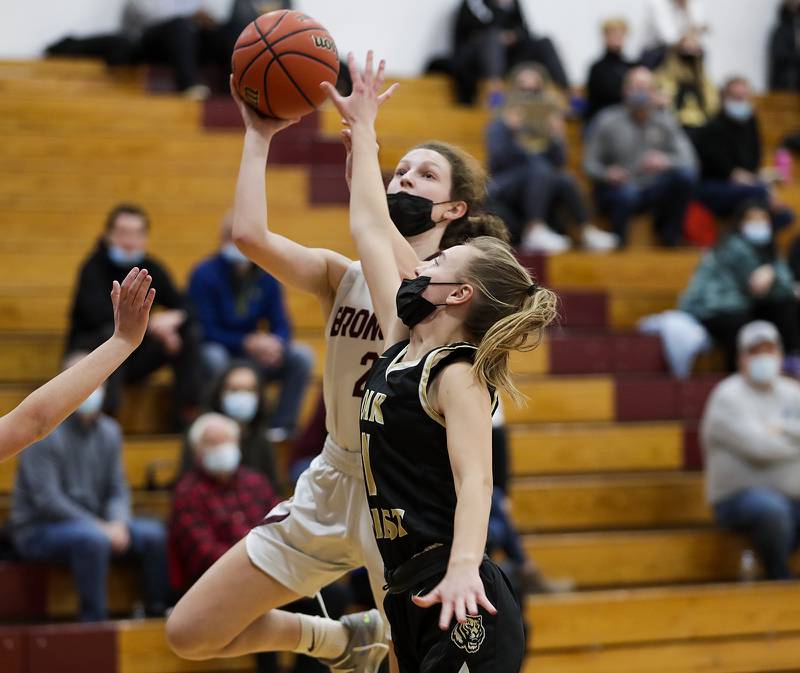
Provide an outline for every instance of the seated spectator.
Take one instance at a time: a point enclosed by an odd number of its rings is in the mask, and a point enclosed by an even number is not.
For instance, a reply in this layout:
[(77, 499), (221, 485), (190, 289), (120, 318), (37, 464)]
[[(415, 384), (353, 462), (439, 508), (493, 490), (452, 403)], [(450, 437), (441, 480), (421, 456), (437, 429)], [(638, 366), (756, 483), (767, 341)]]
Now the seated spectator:
[[(217, 413), (208, 413), (199, 417), (189, 429), (188, 440), (193, 464), (176, 485), (169, 527), (172, 584), (179, 593), (183, 593), (230, 548), (244, 538), (250, 529), (261, 524), (266, 514), (281, 501), (265, 475), (244, 466), (239, 425), (227, 417)], [(335, 619), (341, 617), (349, 602), (349, 592), (342, 584), (333, 584), (321, 590), (328, 611)], [(305, 657), (298, 657), (293, 673), (315, 673), (327, 670), (317, 662)], [(317, 615), (318, 607), (314, 599), (304, 598), (286, 607), (291, 611)], [(263, 673), (277, 671), (274, 652), (258, 655), (258, 670)]]
[(595, 197), (599, 210), (609, 216), (613, 231), (624, 245), (627, 240), (629, 220), (635, 213), (652, 211), (656, 231), (664, 245), (672, 247), (681, 243), (683, 219), (696, 176), (696, 157), (689, 139), (669, 112), (656, 108), (653, 75), (647, 68), (635, 67), (627, 74), (624, 86), (624, 103), (606, 108), (597, 116), (587, 132), (584, 162), (584, 169), (594, 183)]
[(769, 204), (770, 216), (774, 231), (779, 231), (791, 224), (795, 216), (789, 208), (780, 204), (767, 183), (759, 175), (762, 162), (761, 134), (758, 119), (754, 111), (752, 89), (744, 77), (733, 77), (726, 82), (722, 90), (722, 108), (694, 138), (701, 165), (701, 181), (697, 188), (695, 197), (717, 216), (728, 217), (744, 202), (757, 201)]
[[(189, 283), (189, 293), (203, 330), (203, 359), (212, 379), (219, 377), (229, 365), (232, 358), (246, 358), (258, 366), (267, 382), (280, 381), (281, 391), (277, 406), (269, 421), (268, 438), (274, 443), (284, 441), (294, 432), (313, 364), (313, 355), (308, 347), (292, 342), (281, 286), (274, 278), (252, 263), (240, 252), (231, 239), (231, 212), (224, 217), (221, 229), (221, 247), (218, 252), (199, 264), (192, 273)], [(261, 329), (262, 323), (268, 323), (268, 332)]]
[[(679, 301), (679, 308), (695, 317), (708, 331), (725, 352), (727, 371), (735, 371), (737, 364), (737, 351), (736, 336), (742, 326), (757, 318), (768, 320), (776, 325), (782, 337), (787, 352), (794, 357), (800, 348), (800, 320), (792, 273), (787, 264), (778, 256), (766, 208), (756, 203), (743, 205), (736, 217), (733, 232), (723, 239), (704, 257)], [(795, 364), (790, 360), (787, 365), (795, 369)]]
[[(218, 379), (210, 397), (208, 407), (210, 411), (221, 414), (236, 422), (239, 428), (240, 435), (241, 465), (264, 475), (276, 488), (280, 488), (284, 481), (277, 472), (273, 448), (267, 436), (267, 417), (264, 403), (262, 379), (259, 368), (249, 361), (241, 360), (232, 362), (226, 371)], [(192, 468), (193, 456), (188, 443), (184, 445), (183, 473)]]
[[(520, 238), (523, 250), (550, 253), (562, 252), (570, 247), (570, 239), (562, 233), (566, 229), (557, 222), (561, 207), (580, 229), (584, 246), (592, 250), (607, 251), (617, 246), (616, 238), (591, 224), (586, 206), (575, 179), (564, 168), (566, 154), (564, 106), (558, 93), (549, 90), (546, 73), (536, 64), (521, 64), (510, 73), (508, 98), (501, 112), (487, 127), (488, 162), (492, 178), (489, 188), (490, 199), (512, 211), (514, 219), (522, 221), (522, 227), (510, 227), (519, 230), (515, 238)], [(555, 232), (548, 222), (561, 231)]]
[[(107, 581), (111, 557), (135, 560), (141, 565), (145, 608), (148, 615), (163, 616), (168, 600), (165, 528), (159, 521), (132, 517), (129, 491), (122, 462), (122, 433), (117, 421), (100, 413), (105, 390), (101, 386), (78, 409), (48, 436), (21, 454), (13, 496), (10, 523), (14, 544), (19, 555), (26, 560), (59, 563), (70, 567), (79, 598), (80, 621), (98, 621), (108, 618)], [(83, 358), (85, 354), (72, 354), (65, 362), (65, 369)]]
[(771, 34), (769, 42), (769, 88), (775, 90), (800, 91), (800, 0), (783, 0), (778, 9), (778, 23)]
[(153, 278), (152, 287), (156, 289), (154, 308), (144, 340), (137, 350), (107, 381), (104, 411), (114, 415), (120, 406), (123, 384), (142, 381), (167, 363), (172, 367), (174, 374), (174, 402), (173, 422), (176, 430), (181, 428), (194, 416), (199, 401), (198, 380), (199, 345), (195, 327), (189, 316), (185, 302), (165, 267), (147, 253), (150, 222), (147, 213), (137, 205), (119, 204), (109, 213), (105, 226), (105, 234), (81, 268), (73, 300), (67, 350), (92, 350), (114, 332), (114, 310), (108, 301), (108, 289), (115, 280), (121, 282), (134, 265), (145, 267)]
[(691, 137), (715, 115), (719, 108), (719, 98), (716, 87), (707, 74), (704, 64), (704, 54), (696, 37), (686, 35), (675, 45), (669, 48), (664, 63), (655, 73), (656, 84), (661, 94), (665, 97), (669, 107), (678, 121)]
[(644, 29), (645, 34), (643, 50), (640, 60), (643, 65), (653, 70), (659, 67), (665, 59), (668, 48), (678, 43), (683, 38), (689, 36), (702, 43), (702, 38), (710, 29), (704, 0), (648, 0)]
[(491, 105), (502, 98), (503, 79), (514, 65), (526, 61), (541, 63), (560, 87), (567, 88), (568, 82), (562, 63), (551, 41), (545, 37), (534, 37), (529, 32), (518, 0), (462, 0), (455, 25), (454, 50), (451, 67), (455, 79), (458, 102), (472, 105), (476, 96), (478, 83), (482, 77), (487, 79)]
[(622, 102), (622, 93), (625, 76), (635, 63), (625, 57), (624, 46), (629, 30), (627, 21), (622, 17), (606, 19), (602, 25), (602, 31), (605, 48), (605, 52), (601, 58), (593, 63), (590, 69), (587, 84), (587, 101), (584, 117), (586, 125), (590, 122), (598, 112), (605, 108)]
[(789, 568), (790, 553), (797, 547), (797, 536), (800, 529), (800, 384), (793, 379), (780, 376), (782, 350), (780, 336), (771, 322), (755, 321), (744, 326), (738, 334), (738, 372), (721, 382), (712, 392), (701, 421), (700, 437), (705, 456), (706, 494), (718, 526), (744, 534), (760, 556), (767, 579), (779, 580), (793, 577)]

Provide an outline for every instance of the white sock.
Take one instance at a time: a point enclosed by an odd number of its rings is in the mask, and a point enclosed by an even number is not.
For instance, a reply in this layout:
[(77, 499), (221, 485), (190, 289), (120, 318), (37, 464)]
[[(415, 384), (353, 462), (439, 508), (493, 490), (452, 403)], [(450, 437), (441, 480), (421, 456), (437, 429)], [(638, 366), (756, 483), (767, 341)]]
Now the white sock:
[(334, 659), (339, 657), (344, 653), (348, 640), (348, 630), (341, 622), (330, 619), (312, 615), (298, 614), (301, 633), (299, 642), (294, 652), (324, 659)]

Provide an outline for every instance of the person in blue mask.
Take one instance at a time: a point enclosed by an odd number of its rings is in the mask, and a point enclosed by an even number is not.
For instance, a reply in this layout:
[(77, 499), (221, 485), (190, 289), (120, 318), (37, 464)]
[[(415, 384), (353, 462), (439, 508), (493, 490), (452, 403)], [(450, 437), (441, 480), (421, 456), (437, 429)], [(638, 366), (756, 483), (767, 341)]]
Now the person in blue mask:
[(700, 262), (687, 288), (679, 300), (679, 308), (694, 316), (707, 330), (724, 351), (728, 372), (736, 371), (738, 354), (736, 336), (741, 328), (753, 319), (767, 320), (776, 326), (781, 336), (786, 356), (784, 367), (792, 373), (797, 373), (800, 347), (800, 322), (792, 272), (787, 264), (777, 252), (766, 206), (757, 202), (750, 202), (742, 205), (734, 220), (734, 228)]
[(106, 290), (114, 281), (121, 281), (135, 264), (149, 268), (157, 294), (156, 307), (158, 311), (152, 316), (143, 342), (126, 362), (108, 381), (103, 410), (113, 415), (119, 409), (123, 384), (141, 381), (165, 364), (172, 366), (175, 381), (173, 423), (178, 430), (191, 420), (199, 403), (198, 363), (199, 338), (191, 320), (184, 300), (166, 268), (157, 260), (148, 255), (147, 250), (150, 223), (148, 215), (141, 207), (131, 204), (119, 204), (111, 210), (106, 220), (104, 235), (80, 269), (72, 304), (70, 324), (66, 352), (91, 350), (108, 338), (113, 330), (113, 314), (105, 296)]

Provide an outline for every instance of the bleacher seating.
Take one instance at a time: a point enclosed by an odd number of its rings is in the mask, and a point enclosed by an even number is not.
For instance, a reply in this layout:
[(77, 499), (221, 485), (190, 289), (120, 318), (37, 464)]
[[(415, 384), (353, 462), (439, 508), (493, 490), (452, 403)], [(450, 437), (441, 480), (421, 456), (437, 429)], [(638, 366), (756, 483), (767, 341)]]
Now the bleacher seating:
[[(526, 671), (610, 673), (749, 673), (796, 670), (800, 645), (799, 585), (793, 584), (735, 584), (742, 541), (713, 530), (698, 471), (694, 430), (706, 396), (720, 375), (711, 372), (682, 383), (668, 379), (658, 340), (630, 333), (640, 316), (672, 307), (699, 258), (699, 251), (635, 250), (598, 257), (578, 252), (530, 260), (541, 280), (562, 295), (561, 326), (535, 353), (513, 357), (528, 406), (505, 405), (511, 428), (513, 517), (526, 534), (525, 543), (546, 575), (573, 577), (579, 590), (569, 595), (530, 599), (527, 613), (535, 624)], [(218, 221), (231, 204), (241, 142), (237, 129), (204, 130), (201, 104), (145, 92), (140, 72), (113, 79), (96, 62), (0, 62), (0, 269), (0, 413), (6, 412), (39, 383), (57, 373), (76, 267), (96, 241), (106, 212), (117, 200), (140, 201), (152, 214), (151, 248), (183, 284), (193, 264), (216, 248)], [(143, 673), (254, 669), (252, 656), (224, 662), (183, 662), (165, 648), (162, 621), (145, 619), (84, 628), (62, 626), (0, 629), (0, 670), (15, 673), (43, 670), (60, 656), (73, 656), (74, 670)], [(320, 137), (311, 122), (297, 137), (318, 150), (321, 170), (291, 162), (291, 149), (274, 148), (282, 160), (268, 170), (270, 226), (304, 243), (355, 253), (347, 234), (347, 207), (318, 202), (320, 195), (341, 192), (341, 166), (335, 163), (339, 116), (328, 107), (319, 114)], [(380, 116), (381, 160), (385, 171), (414, 143), (436, 136), (457, 143), (481, 157), (486, 112), (453, 108), (444, 79), (406, 80)], [(121, 418), (126, 431), (125, 461), (137, 511), (167, 517), (169, 492), (180, 449), (180, 437), (164, 435), (168, 376), (158, 375), (152, 383), (131, 390)], [(75, 612), (75, 598), (65, 571), (25, 564), (0, 564), (0, 586), (17, 590), (0, 615), (3, 620), (67, 617)], [(323, 358), (322, 316), (313, 298), (287, 291), (297, 336), (317, 352), (316, 384), (307, 404), (314, 403)], [(768, 152), (798, 119), (798, 97), (770, 94), (759, 101)], [(111, 582), (112, 609), (126, 615), (136, 598), (131, 571), (115, 567)], [(15, 462), (0, 464), (0, 521), (7, 519)], [(570, 165), (578, 167), (581, 153), (579, 127), (570, 123)], [(782, 197), (800, 210), (800, 187), (783, 187)], [(647, 223), (637, 222), (635, 241), (647, 242)], [(88, 642), (94, 643), (94, 659), (84, 661)]]

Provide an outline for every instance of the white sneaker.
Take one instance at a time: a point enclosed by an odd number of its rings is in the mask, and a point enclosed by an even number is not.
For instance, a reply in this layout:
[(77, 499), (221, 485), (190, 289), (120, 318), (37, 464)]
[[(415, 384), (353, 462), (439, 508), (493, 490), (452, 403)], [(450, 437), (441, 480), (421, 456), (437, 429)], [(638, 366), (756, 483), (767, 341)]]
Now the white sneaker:
[(343, 616), (340, 621), (344, 624), (348, 631), (348, 642), (344, 653), (337, 660), (319, 659), (322, 664), (328, 666), (332, 673), (377, 673), (389, 649), (386, 640), (385, 626), (379, 613), (376, 609), (372, 610)]
[(571, 246), (571, 242), (568, 237), (558, 234), (544, 224), (535, 224), (529, 228), (523, 237), (520, 248), (524, 251), (529, 252), (539, 252), (547, 254), (557, 254), (568, 250)]
[(619, 239), (617, 235), (603, 230), (591, 224), (587, 224), (584, 228), (582, 234), (582, 240), (584, 247), (588, 250), (598, 252), (608, 252), (616, 249), (619, 245)]

